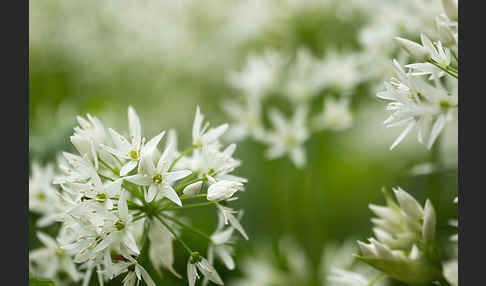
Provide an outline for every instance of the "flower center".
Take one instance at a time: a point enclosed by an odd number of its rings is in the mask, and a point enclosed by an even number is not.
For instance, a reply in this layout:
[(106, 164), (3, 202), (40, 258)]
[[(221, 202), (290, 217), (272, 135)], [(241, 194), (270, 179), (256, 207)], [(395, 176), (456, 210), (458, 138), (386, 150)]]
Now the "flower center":
[(63, 257), (65, 254), (65, 250), (61, 249), (62, 248), (57, 248), (55, 251), (55, 255), (58, 257)]
[(98, 193), (96, 196), (96, 198), (100, 201), (105, 201), (107, 197), (108, 196), (104, 193)]
[(129, 154), (130, 156), (133, 160), (137, 160), (138, 158), (138, 152), (135, 150), (131, 150)]
[(125, 224), (123, 220), (121, 219), (119, 219), (115, 224), (115, 226), (117, 230), (121, 230), (125, 228)]
[(163, 178), (161, 174), (155, 174), (153, 177), (153, 181), (155, 184), (159, 184), (163, 182), (162, 181)]
[(189, 260), (191, 264), (194, 264), (201, 261), (202, 259), (199, 253), (200, 252), (195, 251), (191, 253)]

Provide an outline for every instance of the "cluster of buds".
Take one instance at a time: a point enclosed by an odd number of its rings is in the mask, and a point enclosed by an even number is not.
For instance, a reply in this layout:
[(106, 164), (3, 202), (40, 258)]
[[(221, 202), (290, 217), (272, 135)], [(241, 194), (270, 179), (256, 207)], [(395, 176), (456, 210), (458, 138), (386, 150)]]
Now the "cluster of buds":
[(374, 225), (373, 232), (377, 238), (370, 238), (368, 243), (358, 242), (361, 252), (358, 258), (382, 271), (389, 276), (401, 281), (413, 284), (430, 282), (441, 278), (441, 264), (435, 244), (436, 213), (432, 205), (428, 199), (423, 207), (409, 194), (400, 188), (394, 189), (394, 191), (398, 204), (385, 192), (387, 206), (370, 205), (370, 209), (379, 217), (371, 219)]

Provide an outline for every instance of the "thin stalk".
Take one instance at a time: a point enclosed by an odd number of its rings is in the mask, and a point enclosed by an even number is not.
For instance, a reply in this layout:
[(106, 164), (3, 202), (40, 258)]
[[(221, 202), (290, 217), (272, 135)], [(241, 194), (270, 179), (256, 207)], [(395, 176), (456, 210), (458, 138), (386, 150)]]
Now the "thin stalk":
[(119, 176), (119, 171), (114, 168), (107, 163), (98, 156), (98, 160), (106, 167), (112, 171), (115, 175)]
[(199, 198), (206, 198), (207, 196), (207, 194), (205, 193), (203, 194), (198, 194), (194, 196), (189, 196), (183, 195), (179, 198), (182, 200), (185, 200)]
[(451, 67), (448, 67), (451, 69), (445, 68), (443, 67), (433, 60), (431, 59), (429, 59), (428, 62), (432, 64), (448, 74), (452, 76), (457, 79), (458, 79), (458, 75), (453, 72), (457, 72), (456, 70)]
[(167, 219), (168, 219), (185, 228), (197, 234), (206, 239), (210, 242), (212, 241), (210, 237), (206, 234), (198, 229), (191, 226), (182, 222), (175, 218), (164, 214), (162, 214), (160, 215)]
[(190, 256), (193, 252), (190, 248), (180, 237), (176, 235), (175, 231), (159, 216), (156, 216), (156, 217), (171, 233), (175, 239), (179, 241), (183, 246)]
[(193, 145), (189, 147), (181, 153), (180, 154), (171, 164), (169, 167), (168, 172), (170, 172), (178, 161), (184, 156), (191, 152), (191, 151), (197, 147), (196, 145)]
[(213, 202), (206, 202), (204, 203), (198, 203), (194, 204), (186, 205), (179, 207), (167, 207), (162, 209), (162, 211), (171, 210), (179, 210), (192, 208), (201, 207), (212, 205), (215, 203)]
[(111, 178), (103, 175), (104, 174), (98, 173), (97, 173), (101, 178), (107, 180), (113, 181), (115, 180)]
[(457, 63), (459, 63), (459, 60), (457, 55), (456, 52), (451, 49), (451, 52)]

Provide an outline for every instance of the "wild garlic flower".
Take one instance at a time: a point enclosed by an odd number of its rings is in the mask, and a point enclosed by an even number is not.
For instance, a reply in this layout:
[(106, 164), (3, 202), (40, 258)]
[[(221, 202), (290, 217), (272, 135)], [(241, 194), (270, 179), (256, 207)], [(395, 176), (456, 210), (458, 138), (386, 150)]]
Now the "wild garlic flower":
[(64, 272), (70, 280), (75, 282), (80, 280), (82, 276), (80, 272), (77, 269), (73, 259), (66, 250), (63, 249), (58, 241), (43, 232), (37, 232), (37, 236), (44, 246), (40, 248), (33, 250), (29, 253), (29, 261), (31, 265), (30, 269), (34, 274), (44, 278), (51, 279), (58, 285), (67, 285), (67, 280), (62, 278), (61, 273)]
[(53, 222), (53, 217), (56, 214), (59, 207), (58, 196), (58, 189), (53, 184), (53, 180), (55, 175), (54, 166), (53, 164), (49, 164), (42, 166), (37, 162), (32, 162), (32, 173), (29, 179), (29, 210), (42, 215), (37, 224), (44, 226)]
[[(222, 107), (235, 123), (228, 133), (227, 140), (242, 140), (248, 137), (269, 147), (266, 154), (267, 159), (273, 159), (288, 155), (296, 167), (301, 168), (306, 164), (306, 157), (303, 143), (314, 133), (326, 130), (340, 131), (349, 127), (352, 122), (352, 116), (349, 104), (355, 87), (364, 80), (364, 73), (359, 69), (362, 63), (357, 54), (351, 53), (339, 53), (334, 50), (330, 52), (323, 58), (315, 55), (306, 47), (296, 49), (295, 54), (270, 49), (264, 50), (259, 56), (251, 52), (248, 56), (245, 69), (241, 73), (231, 72), (229, 77), (231, 86), (241, 92), (240, 100), (225, 101)], [(284, 115), (277, 109), (272, 100), (285, 101), (294, 111), (293, 119), (285, 119)], [(308, 114), (306, 110), (311, 110), (315, 97), (324, 97), (325, 104), (321, 112)], [(338, 99), (331, 98), (336, 96), (330, 94), (338, 92)], [(270, 119), (270, 126), (266, 123), (266, 118)], [(243, 88), (248, 86), (251, 78), (251, 88)], [(267, 105), (270, 100), (273, 104)]]
[(205, 258), (200, 256), (198, 252), (194, 252), (188, 261), (187, 266), (187, 273), (189, 282), (189, 286), (194, 286), (196, 281), (196, 280), (200, 278), (198, 271), (202, 273), (204, 277), (208, 279), (212, 282), (218, 285), (225, 285), (219, 275), (210, 263)]
[(395, 188), (394, 192), (398, 201), (398, 205), (385, 193), (387, 200), (387, 207), (370, 204), (370, 209), (379, 217), (372, 219), (374, 226), (373, 231), (377, 239), (371, 237), (368, 244), (358, 241), (361, 252), (359, 259), (375, 267), (391, 277), (401, 281), (414, 284), (431, 282), (440, 278), (441, 272), (440, 260), (437, 253), (435, 237), (436, 215), (433, 207), (428, 199), (424, 208), (410, 195), (400, 188)]
[(293, 163), (298, 167), (303, 167), (306, 162), (306, 158), (305, 151), (303, 147), (304, 142), (309, 138), (309, 132), (306, 125), (307, 111), (307, 107), (299, 106), (294, 112), (292, 119), (286, 119), (282, 113), (276, 109), (270, 110), (269, 114), (273, 127), (273, 128), (263, 139), (266, 144), (270, 146), (266, 152), (266, 156), (271, 159), (277, 158), (282, 156), (288, 154)]
[(114, 155), (124, 163), (120, 170), (120, 176), (125, 176), (137, 167), (142, 158), (153, 153), (166, 131), (163, 131), (158, 135), (145, 144), (145, 138), (142, 138), (141, 131), (142, 133), (140, 120), (133, 107), (129, 107), (128, 111), (129, 127), (129, 136), (130, 140), (128, 140), (116, 131), (110, 128), (109, 131), (112, 137), (115, 148), (103, 145), (106, 150)]
[[(42, 194), (49, 195), (49, 200), (32, 199), (31, 210), (54, 216), (63, 223), (56, 244), (41, 235), (45, 245), (53, 250), (32, 250), (32, 260), (53, 277), (59, 267), (68, 267), (73, 280), (83, 278), (85, 284), (89, 282), (93, 273), (97, 275), (100, 284), (117, 276), (124, 275), (123, 286), (137, 285), (143, 279), (147, 285), (155, 285), (159, 274), (147, 271), (147, 260), (157, 267), (162, 267), (172, 272), (175, 276), (181, 277), (174, 268), (173, 241), (178, 241), (190, 255), (189, 284), (193, 285), (198, 270), (215, 283), (223, 283), (210, 262), (199, 256), (181, 238), (179, 228), (207, 237), (210, 237), (194, 227), (181, 216), (185, 208), (214, 206), (222, 220), (218, 231), (225, 229), (235, 229), (247, 239), (247, 235), (235, 215), (239, 213), (228, 206), (229, 201), (237, 199), (236, 193), (243, 190), (246, 179), (231, 174), (242, 163), (232, 157), (237, 145), (232, 144), (224, 148), (219, 139), (228, 128), (227, 123), (211, 129), (208, 123), (204, 123), (204, 116), (197, 106), (193, 129), (192, 144), (182, 152), (178, 151), (175, 131), (170, 131), (163, 153), (159, 151), (158, 146), (164, 135), (164, 130), (146, 143), (142, 133), (140, 120), (134, 109), (129, 106), (129, 140), (112, 129), (108, 129), (112, 137), (108, 136), (100, 120), (88, 115), (89, 122), (79, 117), (80, 127), (75, 127), (75, 135), (71, 138), (80, 155), (64, 152), (59, 164), (60, 174), (56, 174), (53, 182), (60, 186), (58, 193), (50, 183), (54, 171), (50, 166), (44, 171), (35, 164), (30, 183), (30, 196), (37, 198)], [(216, 256), (224, 257), (224, 262), (229, 266), (227, 240), (210, 241)], [(76, 264), (67, 264), (70, 260), (50, 265), (43, 265), (54, 259), (49, 253), (58, 249)], [(190, 203), (197, 199), (204, 199), (199, 203)]]
[(430, 149), (445, 126), (447, 122), (452, 119), (452, 115), (458, 104), (458, 98), (453, 95), (449, 95), (446, 90), (440, 87), (432, 85), (419, 78), (415, 77), (404, 71), (398, 62), (393, 61), (397, 78), (392, 78), (389, 82), (385, 82), (385, 90), (377, 93), (378, 98), (391, 101), (386, 108), (393, 114), (384, 122), (387, 127), (406, 126), (402, 132), (393, 143), (390, 148), (391, 149), (396, 147), (414, 127), (418, 126), (418, 142), (424, 143), (425, 133), (432, 120), (434, 120), (427, 142), (427, 148)]
[(312, 121), (314, 127), (318, 130), (328, 129), (337, 131), (346, 129), (350, 127), (353, 119), (352, 114), (350, 108), (350, 102), (349, 98), (344, 98), (338, 99), (332, 98), (328, 98), (324, 100), (324, 107), (322, 112), (314, 117)]
[(313, 56), (309, 50), (302, 47), (301, 49), (297, 50), (296, 59), (289, 68), (289, 70), (286, 76), (285, 82), (282, 88), (285, 95), (293, 102), (298, 102), (306, 101), (317, 95), (318, 92), (321, 91), (328, 79), (324, 73), (324, 67), (321, 60)]
[[(259, 285), (263, 286), (276, 285), (305, 285), (315, 283), (316, 276), (323, 286), (367, 286), (370, 282), (374, 281), (374, 285), (383, 286), (388, 284), (387, 280), (383, 278), (379, 271), (354, 258), (353, 255), (356, 251), (355, 243), (349, 240), (342, 243), (330, 242), (324, 245), (321, 258), (318, 267), (313, 267), (312, 262), (306, 254), (305, 250), (295, 240), (290, 237), (284, 236), (278, 241), (277, 254), (267, 244), (257, 245), (256, 254), (245, 258), (242, 265), (243, 277), (230, 281), (230, 285), (239, 286)], [(274, 261), (282, 261), (288, 267), (282, 267)]]
[[(427, 34), (434, 34), (437, 41), (433, 42), (424, 33), (420, 33), (421, 44), (400, 37), (396, 38), (403, 50), (411, 56), (412, 63), (404, 66), (410, 70), (407, 74), (394, 59), (394, 67), (399, 79), (392, 79), (389, 83), (385, 83), (385, 91), (376, 94), (380, 98), (392, 101), (387, 108), (393, 114), (384, 122), (389, 127), (404, 125), (406, 126), (404, 130), (392, 145), (390, 149), (394, 148), (414, 127), (418, 125), (418, 141), (423, 144), (425, 131), (434, 120), (426, 145), (429, 150), (447, 123), (451, 121), (453, 113), (458, 108), (458, 99), (456, 87), (444, 85), (440, 78), (446, 77), (446, 80), (457, 80), (459, 75), (457, 68), (459, 61), (457, 54), (457, 41), (458, 37), (457, 22), (457, 3), (453, 0), (443, 0), (442, 5), (446, 15), (442, 14), (436, 17), (436, 31)], [(428, 80), (433, 82), (433, 85), (428, 83), (420, 77), (429, 74)]]
[(273, 50), (266, 50), (262, 55), (252, 54), (249, 55), (245, 68), (240, 72), (230, 72), (228, 79), (229, 83), (234, 87), (240, 90), (249, 96), (262, 97), (275, 90), (280, 80), (280, 74), (284, 61), (284, 60), (280, 54)]
[(245, 101), (242, 105), (235, 101), (227, 101), (223, 103), (222, 108), (226, 113), (234, 122), (231, 128), (226, 135), (227, 140), (231, 141), (234, 140), (242, 140), (250, 136), (256, 138), (262, 138), (264, 135), (264, 128), (261, 119), (261, 112), (262, 112), (260, 100), (255, 96), (245, 97)]

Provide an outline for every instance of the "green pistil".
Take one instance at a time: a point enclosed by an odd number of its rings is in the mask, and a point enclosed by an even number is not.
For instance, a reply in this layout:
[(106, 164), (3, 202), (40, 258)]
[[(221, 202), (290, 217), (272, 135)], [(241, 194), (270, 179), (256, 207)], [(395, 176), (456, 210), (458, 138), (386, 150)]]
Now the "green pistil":
[(191, 253), (190, 256), (189, 260), (191, 264), (194, 264), (201, 261), (202, 259), (202, 258), (199, 253), (200, 252), (195, 251)]
[(137, 160), (138, 158), (138, 154), (136, 150), (131, 150), (129, 154), (130, 156), (133, 160)]
[(119, 219), (121, 220), (118, 220), (115, 224), (115, 228), (116, 226), (117, 230), (121, 230), (125, 228), (125, 224), (123, 220)]
[(161, 174), (157, 174), (153, 176), (153, 181), (155, 184), (159, 184), (163, 182), (162, 181), (163, 178)]
[(104, 193), (98, 193), (96, 196), (96, 198), (100, 201), (105, 201), (107, 199), (107, 195)]
[(46, 195), (43, 193), (39, 193), (37, 196), (37, 197), (40, 201), (44, 201), (46, 199)]
[(445, 101), (440, 101), (440, 104), (439, 102), (441, 109), (445, 110), (450, 108), (451, 106), (449, 102)]

